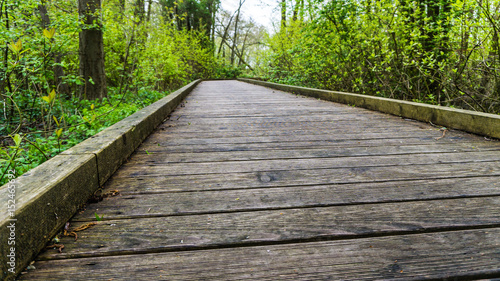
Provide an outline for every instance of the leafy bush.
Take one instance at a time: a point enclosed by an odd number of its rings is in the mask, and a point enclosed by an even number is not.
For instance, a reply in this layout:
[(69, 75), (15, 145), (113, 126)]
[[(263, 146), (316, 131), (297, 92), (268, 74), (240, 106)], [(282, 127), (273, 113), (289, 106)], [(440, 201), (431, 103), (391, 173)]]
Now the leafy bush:
[(17, 134), (7, 137), (3, 137), (3, 147), (0, 147), (0, 185), (6, 183), (8, 179), (5, 176), (8, 170), (15, 170), (15, 175), (20, 175), (37, 166), (52, 157), (69, 148), (141, 109), (142, 108), (164, 97), (165, 93), (152, 90), (140, 90), (137, 96), (129, 93), (125, 96), (117, 94), (116, 89), (112, 89), (111, 93), (107, 99), (93, 101), (79, 100), (75, 98), (69, 100), (61, 101), (64, 108), (73, 114), (66, 117), (64, 125), (60, 122), (57, 129), (50, 133), (46, 132), (33, 130), (25, 133), (23, 135)]
[(334, 0), (330, 1), (314, 0), (307, 2), (306, 6), (295, 6), (286, 11), (293, 11), (293, 16), (282, 23), (281, 30), (268, 41), (270, 51), (267, 55), (268, 65), (259, 69), (258, 73), (277, 82), (423, 102), (438, 105), (451, 106), (492, 113), (500, 113), (500, 36), (498, 32), (498, 9), (500, 2), (430, 0), (426, 1), (402, 0), (363, 1), (345, 0)]

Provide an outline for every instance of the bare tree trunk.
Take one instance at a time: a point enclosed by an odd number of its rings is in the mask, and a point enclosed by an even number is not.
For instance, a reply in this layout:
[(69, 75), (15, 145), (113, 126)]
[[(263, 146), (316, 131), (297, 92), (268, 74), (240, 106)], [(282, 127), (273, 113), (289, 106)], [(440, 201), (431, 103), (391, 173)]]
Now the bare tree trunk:
[(243, 62), (241, 58), (242, 57), (244, 56), (244, 50), (245, 52), (247, 37), (248, 39), (249, 30), (247, 30), (247, 33), (246, 31), (242, 46), (241, 51), (241, 56), (239, 61), (238, 66), (242, 66), (241, 65)]
[[(228, 34), (228, 31), (232, 21), (234, 14), (229, 20), (228, 24), (224, 29), (224, 33), (222, 37), (222, 40), (219, 47), (217, 57), (219, 57), (221, 50), (223, 47), (223, 43), (226, 39)], [(222, 57), (225, 57), (225, 53), (224, 56)]]
[(47, 29), (50, 24), (50, 20), (47, 9), (45, 5), (45, 1), (43, 1), (38, 5), (38, 9), (41, 19), (41, 25), (42, 29)]
[(147, 22), (150, 22), (151, 18), (151, 13), (153, 2), (153, 0), (149, 0), (148, 2), (147, 17)]
[(249, 69), (253, 71), (254, 69), (244, 60), (242, 56), (238, 51), (236, 48), (234, 48), (225, 41), (222, 41), (230, 48), (231, 48), (233, 53), (236, 54), (242, 63), (246, 65)]
[(231, 59), (230, 61), (232, 66), (234, 64), (235, 52), (236, 51), (234, 51), (237, 44), (238, 25), (241, 8), (245, 0), (240, 0), (235, 21), (235, 25), (233, 39), (231, 50), (232, 50), (231, 55)]
[(286, 26), (286, 0), (282, 0), (281, 3), (281, 27), (283, 31)]
[(212, 24), (211, 29), (211, 39), (213, 47), (215, 47), (215, 23), (217, 7), (216, 6), (216, 2), (214, 1), (212, 1), (211, 6), (211, 20)]
[(79, 35), (79, 48), (80, 70), (80, 74), (84, 80), (84, 84), (80, 88), (80, 97), (91, 100), (96, 99), (101, 99), (107, 96), (106, 81), (104, 66), (104, 59), (103, 36), (101, 21), (99, 17), (101, 6), (101, 0), (79, 0), (79, 15), (83, 20), (84, 26)]
[[(301, 8), (303, 8), (303, 0), (297, 0), (295, 5), (294, 7), (292, 20), (295, 21), (293, 22), (297, 21), (299, 13), (303, 13), (301, 12)], [(302, 18), (301, 19), (302, 21)]]

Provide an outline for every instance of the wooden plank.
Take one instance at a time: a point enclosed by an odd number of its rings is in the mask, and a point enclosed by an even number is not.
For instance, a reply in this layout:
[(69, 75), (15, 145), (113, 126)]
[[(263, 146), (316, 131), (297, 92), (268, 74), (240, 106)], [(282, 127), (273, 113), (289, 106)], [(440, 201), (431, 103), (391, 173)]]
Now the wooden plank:
[(289, 107), (280, 107), (272, 111), (265, 109), (265, 110), (258, 108), (250, 108), (244, 111), (224, 108), (223, 110), (213, 110), (193, 111), (188, 109), (182, 110), (177, 110), (171, 113), (170, 118), (173, 121), (185, 118), (211, 118), (215, 119), (222, 118), (243, 118), (250, 117), (259, 118), (274, 117), (278, 116), (283, 117), (294, 117), (326, 115), (332, 115), (349, 116), (353, 115), (360, 116), (373, 116), (373, 113), (369, 111), (352, 111), (340, 110), (334, 107), (312, 108), (297, 109), (297, 107), (287, 106)]
[(469, 163), (461, 163), (426, 165), (416, 165), (381, 167), (360, 167), (329, 169), (267, 171), (240, 173), (182, 175), (165, 177), (160, 174), (152, 174), (144, 170), (136, 170), (132, 173), (120, 170), (106, 185), (125, 192), (136, 192), (140, 191), (149, 192), (168, 192), (241, 189), (269, 187), (305, 186), (336, 184), (385, 182), (392, 181), (429, 179), (438, 179), (495, 176), (500, 176), (500, 162), (471, 162)]
[[(394, 124), (394, 126), (389, 126), (375, 122), (364, 122), (363, 125), (359, 124), (359, 126), (365, 126), (366, 129), (361, 128), (355, 129), (358, 124), (350, 122), (339, 121), (335, 123), (344, 123), (342, 124), (335, 124), (330, 121), (306, 122), (269, 122), (239, 123), (241, 124), (233, 123), (226, 123), (224, 124), (220, 123), (212, 125), (202, 124), (198, 124), (194, 122), (185, 121), (181, 123), (169, 124), (174, 128), (171, 132), (192, 132), (221, 131), (242, 131), (275, 130), (287, 130), (291, 128), (298, 130), (324, 130), (324, 132), (329, 132), (335, 129), (337, 131), (343, 131), (344, 133), (353, 132), (359, 132), (372, 131), (378, 128), (381, 133), (385, 129), (392, 131), (396, 131), (397, 127), (403, 127), (403, 125)], [(407, 129), (401, 128), (401, 130), (410, 131)], [(418, 132), (415, 130), (414, 134)], [(370, 126), (373, 129), (369, 129)]]
[(167, 176), (209, 174), (240, 173), (271, 171), (286, 171), (312, 169), (322, 169), (343, 168), (350, 167), (363, 169), (363, 167), (401, 166), (444, 163), (492, 162), (496, 161), (497, 165), (500, 165), (500, 151), (483, 151), (479, 152), (443, 153), (424, 154), (396, 155), (387, 155), (364, 157), (311, 158), (295, 159), (276, 159), (260, 160), (213, 162), (189, 163), (162, 163), (158, 156), (149, 155), (150, 161), (142, 161), (131, 160), (123, 165), (121, 169), (115, 174), (119, 176), (123, 174), (155, 176), (156, 175)]
[[(95, 221), (95, 212), (108, 219), (156, 216), (188, 215), (229, 212), (295, 208), (305, 208), (375, 203), (382, 203), (457, 198), (495, 196), (500, 195), (500, 177), (473, 177), (471, 178), (453, 178), (429, 180), (396, 181), (390, 182), (344, 184), (316, 186), (297, 186), (270, 188), (261, 188), (230, 190), (215, 190), (190, 192), (167, 193), (159, 191), (150, 191), (139, 188), (145, 184), (143, 180), (137, 183), (135, 192), (131, 186), (125, 190), (119, 190), (121, 195), (107, 198), (101, 202), (87, 205), (85, 211), (75, 216), (72, 221)], [(116, 185), (111, 185), (107, 190), (111, 190)]]
[[(244, 245), (271, 244), (287, 241), (304, 242), (321, 239), (350, 239), (376, 235), (392, 235), (421, 232), (452, 230), (485, 227), (500, 226), (500, 196), (489, 198), (475, 198), (432, 201), (358, 205), (316, 208), (210, 214), (191, 216), (162, 217), (133, 219), (109, 220), (99, 222), (96, 226), (81, 232), (77, 241), (72, 237), (62, 237), (60, 243), (65, 245), (63, 253), (50, 249), (38, 257), (39, 260), (126, 254), (136, 252), (152, 252), (181, 250), (219, 246), (232, 247)], [(74, 223), (73, 227), (79, 227), (86, 223)]]
[(470, 148), (480, 150), (499, 146), (494, 142), (477, 142), (473, 141), (469, 142), (449, 138), (445, 140), (441, 138), (438, 143), (433, 137), (411, 137), (389, 138), (385, 139), (381, 138), (377, 138), (360, 140), (353, 136), (353, 139), (320, 140), (316, 141), (287, 141), (268, 143), (264, 142), (250, 143), (232, 143), (228, 142), (224, 143), (194, 144), (173, 144), (164, 145), (158, 141), (150, 140), (142, 145), (136, 152), (139, 153), (145, 153), (145, 149), (149, 152), (176, 153), (209, 152), (242, 151), (252, 151), (288, 149), (304, 149), (320, 147), (324, 149), (339, 149), (347, 147), (362, 147), (379, 146), (383, 145), (388, 146), (413, 145), (440, 144), (453, 146), (457, 143), (462, 143), (465, 147), (472, 145)]
[(458, 231), (346, 240), (261, 246), (164, 253), (58, 260), (35, 262), (36, 269), (25, 276), (21, 276), (20, 280), (108, 280), (117, 278), (121, 280), (300, 280), (389, 280), (397, 279), (412, 280), (455, 280), (500, 277), (500, 260), (498, 249), (500, 242), (500, 228), (486, 229)]
[[(452, 144), (447, 144), (438, 143), (426, 145), (409, 145), (387, 146), (358, 147), (322, 148), (284, 149), (276, 150), (272, 149), (256, 151), (246, 151), (204, 152), (164, 153), (161, 146), (156, 146), (152, 145), (148, 147), (140, 148), (131, 163), (163, 164), (174, 163), (216, 162), (282, 159), (321, 158), (351, 157), (372, 156), (415, 154), (456, 153), (478, 151), (492, 151), (492, 153), (500, 153), (500, 146), (493, 145), (488, 147), (483, 147), (479, 149), (478, 146), (484, 145), (484, 143), (470, 143), (464, 144), (460, 143)], [(154, 153), (155, 157), (150, 156)]]
[[(361, 133), (352, 133), (347, 131), (334, 133), (335, 132), (327, 133), (321, 132), (317, 134), (301, 135), (275, 135), (271, 134), (257, 137), (251, 136), (222, 137), (216, 135), (212, 138), (210, 132), (204, 133), (198, 132), (199, 136), (191, 138), (181, 139), (178, 137), (183, 134), (161, 135), (151, 135), (147, 142), (155, 142), (161, 146), (180, 145), (194, 145), (227, 144), (236, 144), (269, 143), (275, 144), (285, 142), (309, 142), (313, 145), (322, 145), (317, 142), (337, 142), (349, 140), (363, 141), (377, 139), (391, 139), (396, 138), (400, 139), (405, 138), (418, 138), (429, 141), (436, 142), (436, 138), (441, 137), (443, 132), (435, 131), (427, 131), (419, 132), (402, 130), (397, 132), (383, 132), (371, 133), (367, 132)], [(463, 139), (460, 136), (456, 137), (448, 136), (446, 142)]]
[(365, 121), (380, 121), (393, 120), (392, 118), (388, 118), (385, 116), (377, 116), (366, 114), (348, 114), (350, 115), (329, 114), (313, 115), (309, 114), (307, 115), (283, 116), (251, 117), (253, 116), (233, 117), (227, 116), (223, 118), (195, 118), (191, 117), (187, 118), (186, 117), (177, 119), (171, 118), (172, 123), (176, 123), (183, 124), (188, 121), (192, 122), (193, 124), (212, 125), (223, 125), (229, 123), (233, 125), (250, 124), (283, 123), (302, 123), (342, 122), (349, 122), (353, 123)]
[(372, 133), (386, 133), (390, 132), (395, 133), (401, 131), (423, 131), (425, 130), (439, 132), (438, 128), (423, 125), (414, 127), (403, 124), (398, 122), (391, 125), (379, 122), (369, 123), (352, 123), (342, 122), (345, 124), (333, 124), (333, 122), (319, 122), (315, 123), (297, 122), (293, 123), (281, 122), (273, 122), (257, 124), (248, 123), (238, 124), (229, 124), (208, 126), (204, 125), (198, 125), (196, 122), (184, 121), (182, 123), (178, 122), (167, 122), (158, 128), (159, 134), (192, 133), (209, 132), (218, 133), (226, 133), (238, 131), (242, 133), (261, 133), (261, 131), (269, 131), (268, 134), (274, 131), (278, 134), (282, 134), (288, 131), (304, 131), (301, 135), (313, 134), (318, 131), (325, 135), (329, 133), (357, 134)]

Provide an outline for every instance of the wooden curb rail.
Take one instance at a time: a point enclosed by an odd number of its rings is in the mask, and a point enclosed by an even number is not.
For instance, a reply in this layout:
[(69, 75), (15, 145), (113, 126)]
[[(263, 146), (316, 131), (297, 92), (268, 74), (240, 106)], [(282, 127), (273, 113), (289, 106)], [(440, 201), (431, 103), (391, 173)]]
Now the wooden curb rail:
[(102, 184), (111, 176), (142, 142), (167, 116), (201, 80), (196, 80), (173, 93), (111, 126), (79, 144), (56, 156), (0, 188), (0, 205), (3, 209), (0, 213), (0, 250), (2, 254), (0, 260), (1, 280), (13, 280), (45, 246), (48, 241), (52, 238), (75, 213), (80, 206), (85, 203)]
[(293, 93), (345, 104), (353, 105), (359, 107), (382, 112), (406, 118), (432, 123), (452, 129), (456, 129), (481, 135), (500, 139), (500, 115), (491, 114), (452, 108), (386, 98), (365, 95), (324, 90), (294, 86), (280, 84), (245, 78), (240, 78), (237, 80), (253, 84)]

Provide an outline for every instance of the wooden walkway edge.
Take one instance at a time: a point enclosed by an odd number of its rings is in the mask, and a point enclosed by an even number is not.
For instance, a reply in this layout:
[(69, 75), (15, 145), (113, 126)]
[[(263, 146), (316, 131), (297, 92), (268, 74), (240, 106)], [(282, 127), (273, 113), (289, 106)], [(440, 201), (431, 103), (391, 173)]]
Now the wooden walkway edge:
[(39, 255), (29, 271), (19, 276), (19, 280), (391, 280), (468, 280), (500, 278), (500, 142), (458, 131), (440, 129), (428, 124), (353, 107), (295, 95), (237, 81), (206, 81), (200, 83), (166, 121), (150, 135), (125, 164), (108, 180), (102, 193), (71, 220), (66, 236), (61, 234), (55, 244)]

